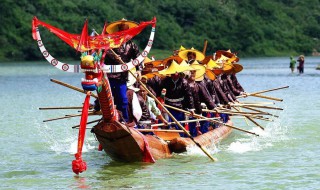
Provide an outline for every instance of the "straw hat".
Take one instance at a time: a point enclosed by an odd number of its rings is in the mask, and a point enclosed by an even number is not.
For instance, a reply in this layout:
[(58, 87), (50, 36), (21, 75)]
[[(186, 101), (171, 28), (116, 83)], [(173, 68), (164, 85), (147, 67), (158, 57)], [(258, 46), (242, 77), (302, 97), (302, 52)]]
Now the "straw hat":
[(222, 58), (230, 58), (234, 57), (237, 58), (233, 60), (236, 62), (240, 61), (239, 60), (239, 58), (235, 55), (237, 54), (232, 53), (230, 49), (226, 51), (224, 50), (219, 50), (217, 51), (215, 56), (216, 60)]
[(194, 61), (190, 66), (196, 70), (196, 74), (195, 79), (197, 81), (202, 81), (204, 79), (204, 75), (206, 71), (206, 67), (202, 65), (197, 61)]
[(152, 60), (150, 58), (146, 57), (145, 58), (143, 62), (145, 64), (152, 62)]
[(191, 49), (188, 49), (180, 51), (178, 55), (183, 59), (186, 60), (188, 60), (187, 54), (190, 52), (192, 52), (196, 54), (196, 58), (195, 59), (199, 61), (202, 61), (205, 57), (203, 53), (197, 50), (192, 47)]
[(164, 75), (168, 75), (172, 74), (179, 73), (190, 70), (195, 70), (192, 67), (188, 66), (183, 66), (179, 65), (176, 61), (173, 60), (171, 64), (168, 68), (158, 72), (160, 73), (158, 74)]
[(202, 64), (205, 65), (211, 60), (214, 60), (214, 58), (211, 54), (210, 56), (206, 56), (202, 61)]
[(168, 65), (169, 62), (173, 60), (177, 63), (179, 64), (184, 60), (182, 58), (176, 55), (177, 56), (171, 56), (164, 59), (162, 63), (165, 65)]
[(119, 31), (118, 25), (123, 24), (125, 24), (129, 26), (129, 29), (134, 27), (138, 26), (138, 23), (137, 23), (133, 21), (129, 21), (123, 18), (124, 19), (113, 22), (106, 27), (106, 32), (109, 34), (111, 34)]
[(235, 64), (234, 61), (238, 58), (235, 57), (233, 57), (227, 60), (227, 61), (223, 63), (223, 70), (225, 71), (229, 71), (227, 70), (233, 69), (233, 64)]
[(228, 74), (233, 73), (237, 73), (243, 70), (243, 66), (240, 64), (234, 63), (233, 62), (232, 67), (230, 70), (227, 70), (224, 72)]
[(216, 79), (216, 75), (214, 74), (212, 70), (208, 70), (208, 68), (205, 72), (206, 75), (209, 79), (214, 80)]
[(216, 76), (217, 76), (223, 73), (224, 72), (223, 69), (219, 68), (215, 68), (211, 70)]
[(221, 68), (221, 66), (217, 64), (217, 62), (212, 60), (211, 58), (206, 64), (206, 69), (211, 70), (215, 68)]

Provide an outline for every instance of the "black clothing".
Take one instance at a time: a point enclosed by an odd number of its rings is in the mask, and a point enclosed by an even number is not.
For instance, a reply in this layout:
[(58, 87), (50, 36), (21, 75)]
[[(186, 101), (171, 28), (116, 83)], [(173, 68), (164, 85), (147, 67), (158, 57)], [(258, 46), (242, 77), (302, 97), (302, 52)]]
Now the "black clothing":
[[(137, 58), (139, 55), (139, 49), (137, 45), (131, 41), (127, 41), (127, 42), (123, 44), (118, 48), (114, 48), (113, 51), (118, 55), (119, 55), (123, 62), (126, 63), (132, 60)], [(105, 64), (108, 65), (121, 65), (122, 63), (118, 60), (117, 60), (115, 56), (111, 51), (112, 50), (108, 50), (105, 59)], [(127, 81), (128, 79), (128, 72), (122, 72), (118, 73), (109, 73), (107, 74), (108, 78), (112, 78), (121, 80), (122, 81)]]

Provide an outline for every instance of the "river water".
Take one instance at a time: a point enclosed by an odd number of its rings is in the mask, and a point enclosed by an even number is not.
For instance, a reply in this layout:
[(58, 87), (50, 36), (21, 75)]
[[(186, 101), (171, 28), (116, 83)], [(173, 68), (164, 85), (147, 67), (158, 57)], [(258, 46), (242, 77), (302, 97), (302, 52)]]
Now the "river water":
[[(48, 122), (42, 120), (63, 116), (67, 114), (76, 114), (76, 110), (56, 110), (44, 111), (37, 109), (41, 107), (64, 106), (81, 106), (85, 95), (53, 83), (48, 79), (53, 78), (80, 87), (80, 80), (83, 74), (64, 73), (45, 62), (0, 63), (0, 102), (1, 108), (0, 153), (1, 157), (0, 168), (0, 189), (187, 189), (320, 189), (320, 71), (315, 69), (320, 62), (320, 57), (306, 57), (305, 73), (300, 76), (296, 73), (292, 74), (289, 68), (289, 57), (275, 57), (273, 58), (244, 58), (239, 61), (244, 67), (243, 71), (237, 74), (239, 80), (247, 92), (252, 92), (289, 85), (288, 89), (265, 93), (265, 95), (282, 98), (284, 102), (276, 102), (275, 106), (284, 108), (284, 111), (266, 110), (280, 116), (274, 122), (258, 121), (265, 128), (265, 132), (242, 119), (234, 119), (235, 126), (258, 133), (259, 137), (254, 136), (235, 130), (229, 137), (218, 144), (215, 149), (209, 151), (219, 162), (212, 162), (196, 147), (191, 147), (187, 153), (174, 155), (171, 159), (159, 160), (154, 164), (135, 163), (131, 164), (112, 161), (104, 152), (97, 151), (97, 142), (92, 134), (87, 130), (83, 156), (88, 165), (88, 170), (78, 176), (71, 171), (71, 162), (76, 151), (78, 131), (70, 127), (79, 124), (79, 117)], [(240, 101), (265, 102), (269, 100), (257, 98), (247, 98)], [(89, 120), (97, 119), (91, 116)]]

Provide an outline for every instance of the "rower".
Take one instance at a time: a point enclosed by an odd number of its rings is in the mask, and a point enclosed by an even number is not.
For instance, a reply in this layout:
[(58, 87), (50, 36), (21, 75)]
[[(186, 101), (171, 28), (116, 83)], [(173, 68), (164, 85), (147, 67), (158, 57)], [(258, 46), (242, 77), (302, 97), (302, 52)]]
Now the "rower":
[(151, 124), (155, 122), (152, 122), (158, 119), (159, 120), (167, 126), (168, 125), (168, 121), (165, 120), (161, 113), (161, 112), (156, 105), (155, 100), (147, 95), (147, 92), (143, 86), (141, 85), (139, 88), (138, 94), (138, 98), (140, 105), (142, 109), (142, 115), (138, 123), (138, 125), (137, 127), (142, 129), (151, 128)]

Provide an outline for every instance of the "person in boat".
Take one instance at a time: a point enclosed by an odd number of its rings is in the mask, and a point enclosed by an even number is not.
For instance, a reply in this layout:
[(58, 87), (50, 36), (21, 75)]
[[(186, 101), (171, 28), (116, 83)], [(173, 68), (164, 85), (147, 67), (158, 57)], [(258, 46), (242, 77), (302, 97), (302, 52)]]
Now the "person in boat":
[(147, 95), (148, 94), (145, 88), (141, 85), (140, 85), (138, 93), (138, 97), (139, 103), (142, 109), (142, 115), (138, 123), (138, 128), (143, 128), (141, 129), (150, 128), (151, 123), (158, 123), (153, 121), (160, 120), (166, 126), (168, 125), (168, 121), (162, 116), (161, 112), (158, 108), (153, 98)]
[[(117, 109), (121, 111), (121, 112), (126, 123), (129, 119), (128, 112), (128, 99), (126, 95), (127, 90), (128, 72), (122, 72), (120, 73), (108, 73), (107, 76), (109, 80), (112, 92)], [(132, 41), (130, 40), (124, 43), (118, 48), (114, 48), (113, 51), (117, 54), (115, 55), (110, 49), (106, 53), (104, 61), (106, 65), (117, 65), (122, 64), (121, 60), (124, 62), (128, 62), (132, 59), (138, 58), (139, 54), (139, 49), (137, 45)], [(108, 25), (105, 31), (110, 34), (120, 31), (126, 30), (134, 27), (139, 25), (132, 21), (127, 20), (123, 19), (122, 20), (116, 21)], [(138, 67), (137, 70), (141, 70)]]
[(187, 49), (179, 51), (178, 55), (189, 64), (192, 64), (195, 60), (200, 62), (205, 58), (204, 54), (197, 50), (192, 47), (191, 49)]
[(299, 74), (305, 73), (304, 72), (304, 64), (305, 60), (304, 55), (300, 55), (297, 61), (298, 61), (299, 65), (298, 66)]
[(137, 93), (139, 90), (139, 88), (136, 88), (132, 85), (131, 85), (127, 87), (127, 93), (126, 93), (128, 100), (128, 114), (129, 118), (127, 124), (127, 126), (132, 127), (136, 127), (138, 123), (142, 116), (142, 109), (140, 105)]
[[(166, 94), (164, 98), (166, 104), (173, 107), (190, 111), (192, 116), (194, 113), (194, 104), (191, 90), (190, 89), (188, 83), (186, 79), (180, 77), (180, 73), (185, 71), (188, 70), (195, 70), (189, 66), (187, 67), (181, 66), (173, 60), (171, 64), (168, 68), (163, 70), (158, 73), (167, 77), (163, 79), (159, 85), (160, 89), (166, 89)], [(170, 108), (167, 108), (170, 113), (179, 121), (185, 120), (184, 119), (184, 113), (175, 110)], [(177, 125), (173, 125), (176, 129), (180, 129)], [(170, 118), (169, 122), (172, 122), (172, 119)]]
[[(205, 66), (199, 64), (199, 62), (195, 61), (190, 66), (196, 70), (190, 71), (191, 75), (188, 79), (188, 83), (193, 96), (195, 111), (196, 114), (203, 114), (203, 115), (208, 117), (212, 117), (213, 116), (209, 113), (203, 113), (202, 111), (202, 107), (201, 103), (204, 103), (208, 109), (212, 110), (216, 107), (213, 100), (206, 87), (206, 85), (204, 81), (204, 77), (205, 71), (206, 70)], [(194, 137), (198, 135), (199, 134), (203, 134), (207, 132), (208, 132), (210, 122), (208, 121), (200, 121), (202, 122), (191, 123), (189, 124), (189, 128), (190, 134)], [(192, 119), (194, 118), (189, 118)]]
[[(154, 96), (157, 96), (156, 92), (154, 90), (148, 83), (148, 77), (146, 75), (142, 75), (140, 81), (141, 79), (141, 81), (147, 88)], [(139, 83), (138, 87), (142, 86), (140, 84)]]
[(236, 75), (236, 73), (240, 72), (243, 68), (243, 66), (239, 64), (235, 63), (233, 63), (231, 69), (226, 71), (227, 77), (227, 81), (230, 89), (235, 96), (244, 95), (246, 95), (246, 93), (243, 88), (238, 81)]
[(289, 68), (290, 68), (292, 73), (293, 73), (296, 65), (296, 60), (292, 57), (294, 56), (290, 56), (290, 64)]

